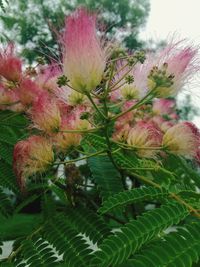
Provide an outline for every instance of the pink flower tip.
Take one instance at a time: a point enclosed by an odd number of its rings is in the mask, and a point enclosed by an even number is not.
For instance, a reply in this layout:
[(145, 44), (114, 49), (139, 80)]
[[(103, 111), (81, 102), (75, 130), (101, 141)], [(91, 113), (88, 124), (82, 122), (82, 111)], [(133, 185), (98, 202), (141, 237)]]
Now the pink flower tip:
[(5, 50), (0, 53), (0, 75), (7, 79), (8, 80), (15, 82), (20, 80), (22, 73), (22, 64), (21, 60), (14, 55), (14, 46), (13, 44), (9, 44)]
[(66, 19), (65, 31), (63, 40), (64, 44), (63, 63), (63, 67), (64, 73), (68, 78), (72, 87), (77, 90), (83, 93), (85, 92), (89, 92), (97, 86), (101, 82), (106, 63), (105, 60), (105, 53), (103, 49), (97, 36), (96, 29), (96, 19), (94, 15), (89, 13), (85, 8), (79, 8)]

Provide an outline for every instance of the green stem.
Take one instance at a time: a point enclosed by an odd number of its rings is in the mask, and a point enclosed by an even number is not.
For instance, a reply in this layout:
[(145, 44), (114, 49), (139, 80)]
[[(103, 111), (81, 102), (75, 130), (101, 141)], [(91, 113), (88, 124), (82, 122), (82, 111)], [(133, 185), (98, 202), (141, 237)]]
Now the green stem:
[(105, 115), (103, 113), (97, 106), (90, 94), (91, 93), (87, 93), (86, 95), (95, 109), (99, 114), (99, 115), (105, 119), (107, 119), (107, 117), (105, 117)]
[(99, 155), (105, 153), (105, 150), (101, 150), (101, 151), (96, 152), (86, 156), (79, 158), (71, 160), (66, 161), (62, 161), (55, 163), (53, 163), (53, 165), (68, 164), (69, 164), (79, 161), (92, 157), (97, 156), (95, 155)]
[[(174, 193), (170, 192), (169, 191), (169, 196), (185, 206), (189, 211), (190, 212), (194, 213), (195, 216), (199, 218), (200, 218), (200, 213), (194, 208), (184, 200), (180, 197)], [(163, 187), (158, 184), (141, 175), (135, 174), (137, 173), (130, 173), (139, 180), (140, 180), (157, 188), (162, 189), (162, 188)]]
[[(112, 148), (109, 136), (109, 131), (108, 133), (109, 129), (110, 120), (109, 118), (105, 120), (105, 131), (104, 133), (106, 140), (108, 151), (107, 149), (107, 154), (113, 164), (113, 165), (118, 171), (121, 176), (122, 184), (123, 182), (124, 189), (126, 189), (126, 185), (122, 171), (118, 166), (115, 161), (112, 155)], [(108, 109), (106, 101), (106, 99), (107, 101), (106, 96), (103, 100), (104, 107), (104, 111), (107, 118), (108, 116)]]
[(58, 132), (67, 133), (88, 133), (98, 131), (98, 130), (104, 128), (102, 127), (98, 127), (96, 128), (85, 130), (61, 130)]
[(120, 113), (115, 116), (112, 117), (111, 120), (115, 120), (129, 112), (141, 106), (147, 102), (147, 101), (151, 100), (154, 96), (154, 94), (153, 94), (155, 90), (155, 88), (149, 92), (146, 96), (139, 101), (139, 102), (132, 106), (128, 109), (123, 112)]
[[(122, 77), (114, 84), (110, 87), (110, 91), (113, 89), (115, 89), (115, 86), (119, 84), (132, 70), (134, 66), (139, 62), (137, 60), (130, 68), (127, 72), (124, 73), (124, 75), (122, 75)], [(122, 68), (117, 71), (117, 73), (119, 73), (125, 69), (129, 64), (127, 64), (129, 63), (125, 64)]]

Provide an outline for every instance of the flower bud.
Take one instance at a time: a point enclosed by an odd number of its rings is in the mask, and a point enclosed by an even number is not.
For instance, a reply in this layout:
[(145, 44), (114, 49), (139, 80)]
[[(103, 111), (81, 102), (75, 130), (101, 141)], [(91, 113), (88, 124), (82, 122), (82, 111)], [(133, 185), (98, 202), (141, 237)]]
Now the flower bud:
[(70, 81), (70, 85), (75, 89), (83, 93), (85, 92), (89, 92), (97, 86), (101, 82), (103, 73), (105, 68), (105, 54), (97, 37), (95, 25), (95, 16), (88, 13), (85, 9), (81, 8), (76, 11), (71, 15), (67, 18), (66, 23), (64, 37), (64, 44), (63, 67), (64, 73)]

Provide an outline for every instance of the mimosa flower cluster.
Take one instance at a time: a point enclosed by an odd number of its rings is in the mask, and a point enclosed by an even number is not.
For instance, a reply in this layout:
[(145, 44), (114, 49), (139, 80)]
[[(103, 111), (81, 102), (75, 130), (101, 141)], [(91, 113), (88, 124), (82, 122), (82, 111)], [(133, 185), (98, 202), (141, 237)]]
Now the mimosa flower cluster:
[(24, 113), (28, 117), (30, 124), (28, 130), (30, 137), (25, 140), (20, 140), (14, 147), (14, 170), (21, 188), (25, 188), (27, 178), (39, 173), (44, 172), (60, 159), (60, 155), (64, 158), (68, 157), (71, 153), (81, 151), (81, 142), (84, 136), (92, 132), (103, 135), (112, 143), (116, 144), (122, 149), (131, 151), (141, 158), (161, 158), (169, 153), (198, 160), (200, 152), (200, 135), (196, 126), (190, 122), (180, 121), (176, 111), (176, 104), (174, 98), (198, 69), (197, 50), (183, 41), (172, 43), (156, 53), (147, 53), (135, 51), (131, 54), (125, 52), (117, 57), (115, 56), (119, 48), (114, 44), (108, 43), (98, 36), (98, 30), (96, 26), (96, 16), (83, 8), (80, 8), (66, 18), (65, 28), (59, 41), (62, 46), (62, 56), (61, 63), (53, 62), (48, 66), (39, 64), (34, 69), (33, 67), (24, 69), (22, 60), (15, 55), (13, 44), (9, 44), (7, 48), (0, 52), (0, 109)]

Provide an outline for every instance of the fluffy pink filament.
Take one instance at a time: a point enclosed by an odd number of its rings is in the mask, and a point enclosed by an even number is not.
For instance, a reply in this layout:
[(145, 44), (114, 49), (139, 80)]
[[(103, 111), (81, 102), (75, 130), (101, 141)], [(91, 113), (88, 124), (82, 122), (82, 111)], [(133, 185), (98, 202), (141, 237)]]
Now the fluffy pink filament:
[(32, 105), (34, 101), (36, 101), (39, 95), (41, 94), (42, 90), (37, 86), (35, 82), (27, 78), (26, 78), (22, 80), (18, 89), (19, 97), (21, 102), (24, 106), (28, 106)]
[(95, 16), (90, 14), (84, 9), (80, 8), (71, 15), (66, 19), (66, 23), (64, 37), (64, 47), (63, 64), (64, 74), (69, 78), (71, 86), (77, 90), (81, 92), (91, 91), (93, 89), (101, 82), (102, 77), (105, 67), (105, 54), (103, 50), (97, 37), (95, 23)]
[(175, 102), (174, 100), (166, 99), (157, 99), (153, 102), (153, 106), (152, 108), (154, 113), (158, 115), (171, 114), (174, 110), (175, 106)]
[(163, 146), (164, 146), (170, 151), (175, 154), (183, 156), (188, 156), (188, 157), (196, 155), (198, 148), (200, 144), (200, 135), (198, 130), (194, 124), (189, 122), (180, 122), (167, 130), (163, 137)]
[(17, 178), (18, 183), (22, 191), (24, 191), (26, 183), (26, 179), (30, 176), (34, 174), (39, 172), (43, 172), (50, 166), (54, 159), (53, 148), (52, 150), (52, 145), (49, 140), (45, 139), (44, 137), (38, 136), (32, 136), (25, 140), (21, 141), (16, 144), (14, 148), (13, 159), (13, 168)]
[(36, 80), (35, 81), (38, 86), (39, 87), (50, 92), (53, 92), (58, 89), (57, 79), (61, 74), (61, 70), (57, 65), (53, 64), (51, 64), (51, 65), (41, 69), (40, 72), (36, 78)]
[(135, 147), (137, 150), (137, 154), (142, 157), (146, 157), (150, 158), (155, 156), (157, 152), (158, 151), (152, 148), (158, 147), (161, 145), (162, 137), (161, 131), (156, 127), (153, 123), (149, 122), (140, 121), (131, 129), (128, 135), (127, 143), (131, 146)]
[[(182, 88), (187, 80), (190, 79), (197, 69), (197, 63), (196, 65), (195, 61), (197, 58), (197, 49), (193, 48), (193, 47), (188, 45), (188, 46), (184, 44), (184, 41), (180, 41), (174, 44), (172, 43), (167, 46), (159, 53), (158, 54), (154, 61), (156, 66), (161, 67), (163, 63), (167, 63), (168, 67), (167, 68), (167, 75), (171, 75), (171, 74), (175, 75), (173, 80), (174, 84), (169, 88), (164, 90), (166, 90), (167, 91), (166, 96), (175, 96)], [(162, 88), (159, 89), (162, 91)], [(164, 94), (164, 92), (162, 93), (160, 94)]]
[(47, 93), (42, 93), (34, 103), (31, 112), (31, 117), (35, 127), (39, 129), (44, 131), (49, 134), (54, 133), (58, 131), (61, 123), (61, 116), (60, 112), (59, 107), (55, 99), (50, 97)]
[(7, 79), (7, 80), (14, 81), (19, 81), (21, 77), (22, 71), (22, 63), (20, 59), (13, 55), (13, 52), (14, 48), (13, 44), (9, 44), (6, 49), (0, 53), (0, 75)]

